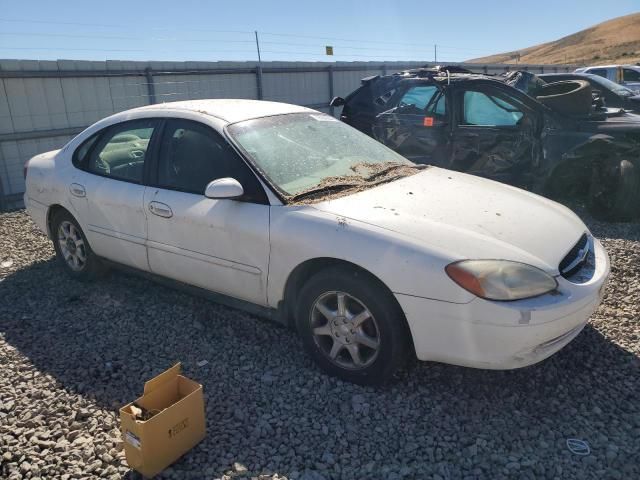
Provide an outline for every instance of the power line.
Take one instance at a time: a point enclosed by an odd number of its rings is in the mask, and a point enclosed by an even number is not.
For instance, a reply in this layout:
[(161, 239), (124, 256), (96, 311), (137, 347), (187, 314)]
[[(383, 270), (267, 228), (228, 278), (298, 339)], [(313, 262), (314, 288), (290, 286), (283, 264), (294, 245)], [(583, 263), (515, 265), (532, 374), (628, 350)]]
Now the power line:
[[(70, 25), (77, 26), (101, 27), (110, 28), (134, 28), (139, 29), (140, 25), (138, 24), (107, 24), (78, 22), (66, 22), (46, 20), (18, 19), (0, 18), (0, 22), (44, 24)], [(201, 29), (189, 28), (189, 31), (195, 31), (215, 33), (238, 33), (249, 34), (253, 33), (252, 31), (230, 30)], [(163, 27), (149, 27), (152, 29), (167, 31), (182, 31), (182, 30)]]
[[(303, 35), (288, 33), (266, 32), (258, 32), (262, 35), (279, 37), (300, 38), (336, 42), (358, 43), (368, 45), (391, 45), (409, 47), (430, 48), (433, 43), (427, 43), (394, 42), (379, 40), (367, 40), (360, 38), (347, 38), (323, 36)], [(79, 26), (113, 28), (139, 28), (139, 25), (116, 24), (105, 23), (70, 22), (47, 20), (42, 20), (7, 18), (0, 18), (0, 22), (5, 22)], [(162, 37), (154, 38), (138, 36), (110, 36), (92, 35), (66, 34), (51, 33), (50, 35), (84, 38), (129, 39), (170, 40), (187, 42), (191, 41), (206, 42), (211, 40), (205, 39), (182, 39)], [(256, 31), (242, 30), (222, 30), (189, 28), (189, 31), (214, 33), (241, 34), (253, 35)], [(487, 52), (488, 50), (469, 47), (457, 47), (446, 45), (438, 45), (438, 48), (450, 49), (464, 51), (478, 51)], [(307, 44), (281, 42), (263, 41), (264, 44), (279, 44), (293, 46), (314, 46)], [(352, 47), (340, 45), (334, 47), (364, 50), (369, 49), (373, 50), (380, 47)], [(236, 40), (225, 39), (226, 42), (243, 43), (253, 43), (254, 39)], [(183, 32), (183, 30), (160, 27), (149, 27), (153, 29), (167, 31)], [(28, 33), (24, 34), (43, 36), (49, 35), (48, 33)], [(17, 35), (23, 32), (1, 32), (2, 35), (13, 34)]]
[(179, 52), (208, 53), (253, 53), (253, 50), (217, 50), (213, 49), (199, 50), (186, 50), (182, 49), (172, 50), (140, 49), (114, 49), (92, 48), (80, 48), (54, 47), (49, 46), (45, 47), (0, 47), (0, 50), (32, 50), (36, 51), (40, 50), (45, 51), (43, 50), (70, 51), (82, 51), (125, 52), (155, 52), (160, 53)]
[[(213, 41), (224, 43), (234, 43), (253, 44), (256, 40), (235, 40), (197, 39), (166, 37), (125, 36), (119, 35), (70, 34), (65, 33), (43, 32), (38, 32), (34, 33), (28, 32), (0, 32), (0, 36), (28, 36), (47, 37), (70, 38), (88, 38), (118, 40), (142, 40), (165, 41), (187, 43), (191, 42), (204, 43), (209, 43)], [(308, 43), (295, 43), (285, 42), (263, 41), (262, 44), (267, 45), (280, 45), (315, 49), (320, 48), (324, 48), (324, 45)], [(367, 47), (348, 46), (336, 44), (332, 46), (336, 49), (353, 50), (394, 51), (398, 50), (393, 48)], [(420, 47), (426, 50), (431, 45), (425, 44)]]
[[(411, 55), (416, 56), (430, 56), (427, 52), (432, 44), (426, 43), (412, 43), (319, 36), (272, 32), (260, 32), (261, 35), (276, 37), (310, 39), (333, 43), (333, 48), (339, 52), (362, 51), (375, 51), (383, 54), (374, 54), (368, 55), (352, 53), (335, 53), (333, 57), (376, 58), (385, 58)], [(60, 38), (89, 38), (109, 40), (136, 40), (167, 41), (185, 43), (209, 43), (214, 42), (218, 44), (231, 43), (248, 45), (255, 42), (253, 38), (239, 39), (228, 38), (222, 39), (192, 38), (157, 36), (96, 34), (45, 32), (31, 32), (14, 31), (12, 32), (0, 32), (3, 36), (26, 36)], [(263, 50), (264, 53), (319, 57), (327, 54), (313, 53), (313, 49), (322, 48), (316, 44), (268, 40), (260, 42), (266, 45), (294, 47), (294, 50)], [(129, 28), (133, 25), (102, 23), (72, 22), (47, 20), (0, 18), (0, 22), (35, 24), (67, 25), (112, 28)], [(140, 49), (72, 48), (47, 46), (46, 48), (28, 47), (0, 47), (0, 50), (14, 50), (35, 51), (56, 49), (62, 51), (130, 52), (151, 52), (166, 53), (172, 50)], [(494, 53), (488, 50), (470, 47), (461, 47), (433, 44), (434, 50), (440, 49), (452, 55), (469, 56)], [(256, 31), (232, 30), (198, 29), (189, 28), (189, 31), (196, 31), (221, 34), (236, 34), (257, 35)], [(250, 53), (249, 50), (214, 49), (204, 50), (187, 50), (193, 53)], [(165, 31), (183, 32), (176, 29), (169, 29), (162, 27), (151, 27)], [(362, 45), (346, 45), (334, 42), (358, 43)], [(408, 48), (408, 52), (398, 51), (396, 47)], [(312, 51), (298, 50), (307, 48)], [(172, 51), (184, 52), (184, 49)]]

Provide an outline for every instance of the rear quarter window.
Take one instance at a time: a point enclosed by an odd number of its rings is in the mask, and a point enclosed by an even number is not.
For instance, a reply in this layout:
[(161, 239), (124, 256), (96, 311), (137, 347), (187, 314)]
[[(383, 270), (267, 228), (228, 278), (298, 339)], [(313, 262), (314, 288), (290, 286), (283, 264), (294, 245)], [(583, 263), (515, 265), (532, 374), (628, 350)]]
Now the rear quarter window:
[(83, 165), (86, 165), (86, 161), (89, 153), (99, 137), (102, 132), (98, 132), (87, 139), (77, 147), (73, 155), (72, 160), (73, 165), (78, 168), (82, 168)]

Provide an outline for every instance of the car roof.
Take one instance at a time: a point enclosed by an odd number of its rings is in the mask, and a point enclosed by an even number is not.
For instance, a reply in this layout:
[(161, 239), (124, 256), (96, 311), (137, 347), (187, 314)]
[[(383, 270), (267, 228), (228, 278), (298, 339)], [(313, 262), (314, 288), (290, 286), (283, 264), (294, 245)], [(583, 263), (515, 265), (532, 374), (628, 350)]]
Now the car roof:
[(243, 99), (207, 99), (203, 100), (193, 100), (163, 103), (150, 105), (134, 109), (136, 111), (173, 110), (185, 110), (213, 116), (228, 123), (233, 123), (245, 120), (269, 116), (296, 113), (317, 113), (316, 111), (305, 107), (284, 103), (267, 101)]
[[(598, 77), (598, 75), (582, 72), (556, 72), (552, 73), (539, 73), (534, 75), (542, 78), (547, 77), (561, 77), (559, 76), (574, 77), (589, 78)], [(599, 78), (604, 78), (603, 76)]]

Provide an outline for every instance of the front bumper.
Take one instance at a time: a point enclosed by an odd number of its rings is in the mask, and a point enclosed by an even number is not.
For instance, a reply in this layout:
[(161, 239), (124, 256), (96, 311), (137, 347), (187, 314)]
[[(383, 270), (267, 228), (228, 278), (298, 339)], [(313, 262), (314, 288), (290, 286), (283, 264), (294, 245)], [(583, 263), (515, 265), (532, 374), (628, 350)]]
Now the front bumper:
[(561, 277), (557, 278), (559, 285), (557, 292), (530, 299), (508, 302), (489, 301), (477, 298), (466, 304), (458, 304), (400, 294), (396, 294), (410, 327), (417, 356), (420, 360), (429, 360), (477, 368), (496, 369), (510, 369), (523, 367), (541, 361), (561, 349), (578, 335), (601, 301), (610, 267), (608, 255), (598, 240), (594, 240), (595, 269), (591, 278), (582, 284), (573, 283)]

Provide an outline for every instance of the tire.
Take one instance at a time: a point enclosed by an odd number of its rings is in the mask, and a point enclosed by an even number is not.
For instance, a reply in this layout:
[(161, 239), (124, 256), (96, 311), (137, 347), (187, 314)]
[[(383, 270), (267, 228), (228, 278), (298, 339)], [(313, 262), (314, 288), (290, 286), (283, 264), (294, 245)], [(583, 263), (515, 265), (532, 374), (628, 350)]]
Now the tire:
[(410, 334), (402, 311), (390, 292), (378, 281), (364, 272), (345, 267), (332, 267), (318, 273), (308, 280), (299, 294), (296, 316), (296, 325), (306, 350), (320, 367), (329, 374), (347, 381), (363, 385), (373, 385), (387, 382), (404, 363), (412, 349)]
[(589, 211), (597, 219), (608, 221), (627, 221), (636, 218), (640, 213), (640, 167), (629, 160), (621, 160), (609, 168), (606, 172), (601, 172), (595, 167), (589, 194)]
[(84, 281), (90, 281), (100, 277), (105, 273), (106, 268), (100, 258), (95, 255), (90, 246), (82, 230), (73, 216), (64, 209), (54, 213), (51, 223), (51, 230), (54, 247), (57, 259), (67, 273), (73, 278)]
[(572, 115), (586, 115), (590, 113), (592, 105), (592, 89), (590, 83), (584, 80), (567, 80), (547, 84), (540, 87), (537, 93), (537, 100), (552, 109), (561, 113)]

